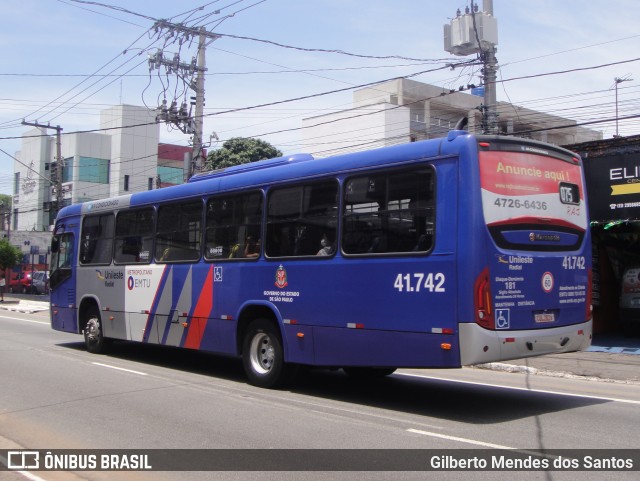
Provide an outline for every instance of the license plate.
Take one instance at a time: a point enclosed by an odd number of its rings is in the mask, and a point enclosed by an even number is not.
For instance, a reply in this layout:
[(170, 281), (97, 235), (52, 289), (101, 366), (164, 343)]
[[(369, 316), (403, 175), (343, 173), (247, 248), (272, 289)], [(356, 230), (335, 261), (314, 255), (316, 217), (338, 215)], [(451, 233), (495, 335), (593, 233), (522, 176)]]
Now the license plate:
[(631, 301), (631, 305), (634, 306), (640, 306), (640, 298), (632, 298)]
[(553, 313), (538, 313), (534, 314), (534, 319), (536, 323), (550, 323), (555, 321), (555, 314)]

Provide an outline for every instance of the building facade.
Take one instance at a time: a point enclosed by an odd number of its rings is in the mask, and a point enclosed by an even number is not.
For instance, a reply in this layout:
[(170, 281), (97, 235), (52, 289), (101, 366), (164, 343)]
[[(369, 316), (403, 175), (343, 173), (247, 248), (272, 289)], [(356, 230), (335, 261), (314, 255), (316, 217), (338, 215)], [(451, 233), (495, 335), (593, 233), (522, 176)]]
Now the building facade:
[[(179, 160), (191, 147), (166, 144), (159, 144), (159, 125), (156, 121), (156, 112), (141, 106), (120, 105), (101, 111), (99, 131), (62, 135), (61, 149), (62, 166), (56, 160), (56, 138), (48, 134), (47, 129), (34, 128), (23, 135), (21, 150), (15, 155), (18, 160), (14, 164), (14, 191), (11, 218), (11, 228), (15, 231), (49, 231), (59, 206), (111, 197), (184, 182), (184, 162)], [(60, 184), (62, 193), (58, 195), (57, 188)], [(55, 181), (61, 175), (60, 182)]]
[[(472, 133), (482, 133), (482, 118), (481, 107), (484, 101), (483, 97), (464, 91), (451, 91), (435, 86), (407, 79), (397, 79), (354, 91), (353, 108), (303, 120), (303, 143), (307, 151), (317, 157), (321, 157), (443, 136), (457, 125), (461, 119), (466, 119), (466, 130)], [(601, 132), (579, 127), (573, 120), (527, 109), (504, 102), (498, 102), (497, 108), (499, 129), (500, 133), (539, 140), (559, 145), (598, 140), (602, 138)]]

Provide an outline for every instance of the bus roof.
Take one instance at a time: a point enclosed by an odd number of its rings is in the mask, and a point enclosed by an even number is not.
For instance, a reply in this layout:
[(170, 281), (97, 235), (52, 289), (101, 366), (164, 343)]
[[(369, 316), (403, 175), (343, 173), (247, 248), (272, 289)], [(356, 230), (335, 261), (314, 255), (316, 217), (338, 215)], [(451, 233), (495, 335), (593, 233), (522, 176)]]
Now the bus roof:
[(58, 213), (59, 218), (77, 214), (112, 210), (124, 207), (148, 205), (158, 202), (175, 200), (206, 195), (213, 193), (268, 186), (276, 182), (280, 183), (354, 171), (362, 169), (397, 165), (415, 160), (453, 154), (477, 144), (475, 137), (464, 131), (451, 131), (447, 137), (414, 142), (318, 159), (309, 154), (297, 154), (240, 165), (196, 175), (184, 184), (110, 198), (92, 201), (66, 207)]

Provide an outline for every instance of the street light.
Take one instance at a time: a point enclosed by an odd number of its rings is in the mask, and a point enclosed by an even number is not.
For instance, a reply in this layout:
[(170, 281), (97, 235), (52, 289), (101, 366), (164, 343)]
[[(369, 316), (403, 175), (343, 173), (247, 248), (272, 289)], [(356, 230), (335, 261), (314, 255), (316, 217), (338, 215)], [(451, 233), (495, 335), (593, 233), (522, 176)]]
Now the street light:
[(629, 78), (630, 73), (629, 75), (628, 73), (624, 78), (620, 78), (618, 77), (614, 78), (615, 86), (615, 108), (616, 128), (616, 132), (614, 136), (614, 138), (616, 138), (620, 137), (618, 127), (618, 85), (623, 82), (627, 81), (631, 81), (634, 79)]

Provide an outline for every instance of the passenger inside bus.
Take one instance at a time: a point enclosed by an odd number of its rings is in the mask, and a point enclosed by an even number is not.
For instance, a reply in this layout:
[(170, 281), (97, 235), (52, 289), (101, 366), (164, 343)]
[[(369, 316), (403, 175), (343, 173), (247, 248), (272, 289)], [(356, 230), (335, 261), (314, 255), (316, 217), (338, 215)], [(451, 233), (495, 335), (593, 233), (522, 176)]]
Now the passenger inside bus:
[(259, 237), (256, 242), (252, 236), (248, 236), (245, 242), (244, 257), (247, 258), (255, 258), (259, 257), (260, 251), (260, 241)]
[(332, 254), (333, 252), (333, 246), (326, 234), (323, 234), (323, 235), (320, 241), (321, 248), (317, 253), (316, 255), (321, 256), (328, 256)]

